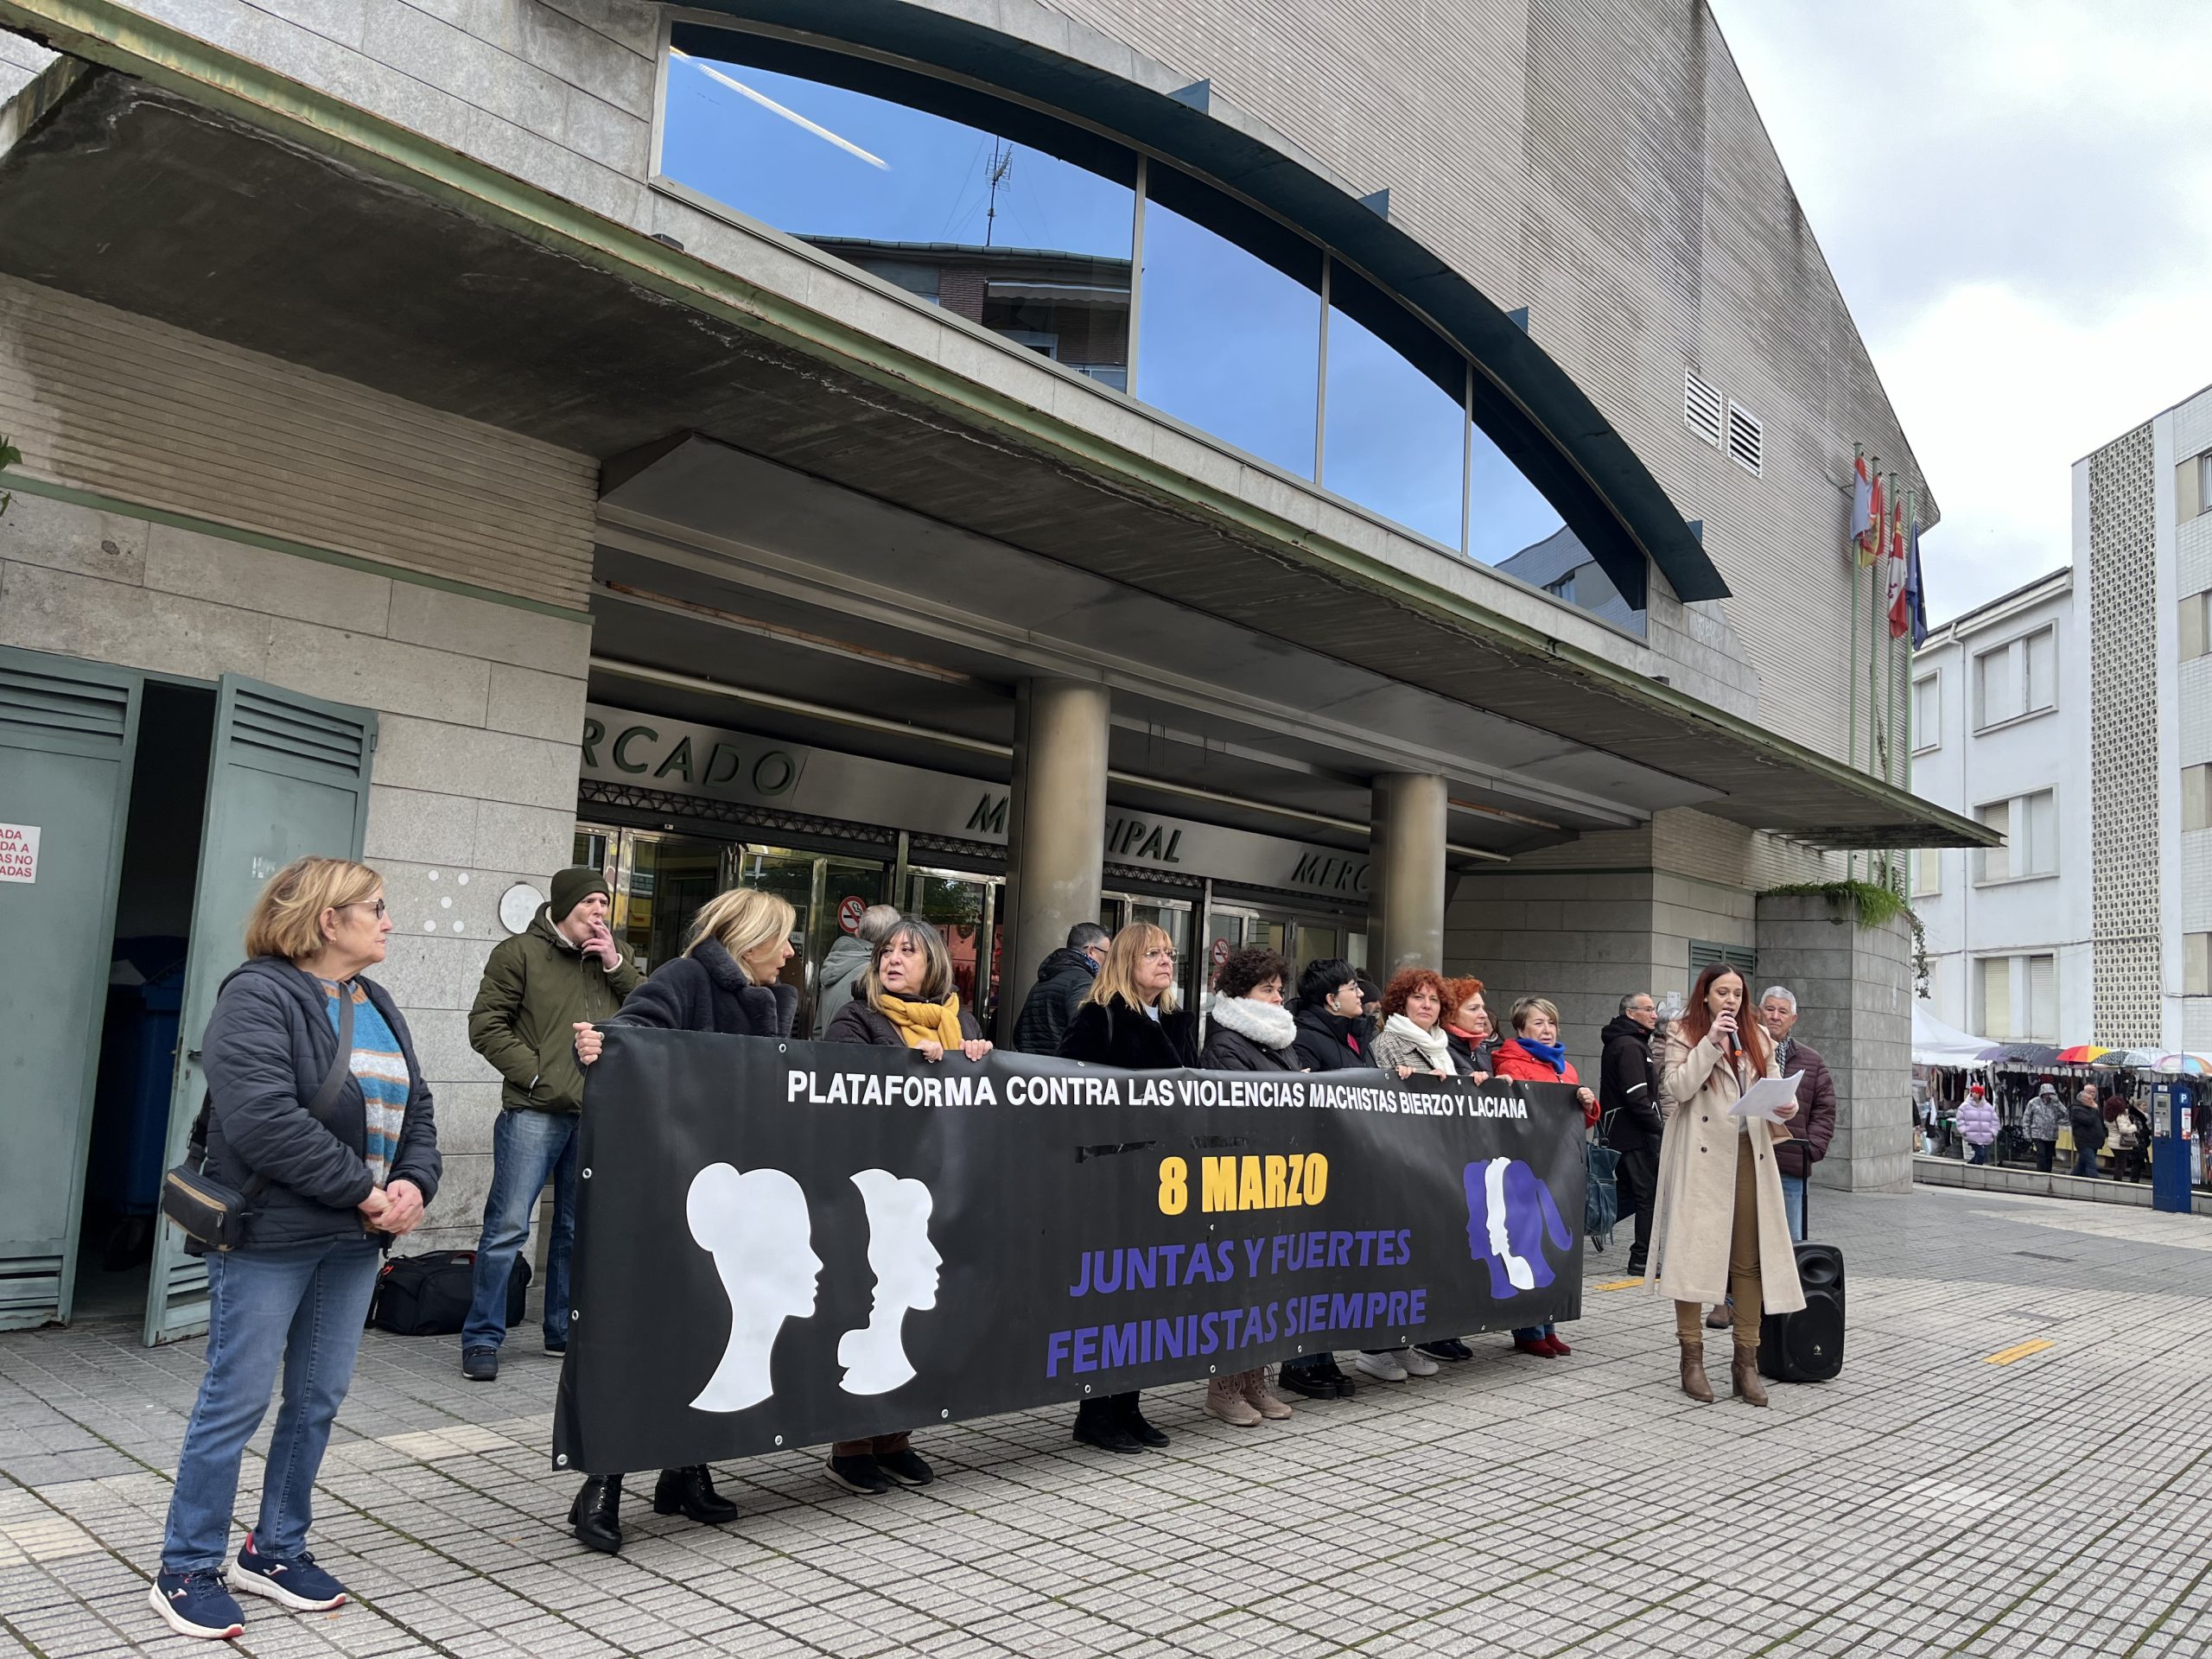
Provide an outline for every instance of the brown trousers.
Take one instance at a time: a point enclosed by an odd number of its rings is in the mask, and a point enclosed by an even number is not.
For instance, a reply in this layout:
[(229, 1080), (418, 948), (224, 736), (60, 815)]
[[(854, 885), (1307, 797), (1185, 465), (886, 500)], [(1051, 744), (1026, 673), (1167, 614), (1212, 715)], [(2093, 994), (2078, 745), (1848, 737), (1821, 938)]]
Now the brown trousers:
[[(1737, 1349), (1756, 1351), (1759, 1344), (1763, 1293), (1758, 1218), (1757, 1163), (1746, 1135), (1738, 1139), (1728, 1274), (1729, 1293), (1734, 1302), (1732, 1338)], [(1702, 1307), (1696, 1301), (1675, 1301), (1678, 1340), (1684, 1344), (1703, 1345)]]
[(911, 1438), (911, 1430), (872, 1438), (834, 1443), (830, 1454), (836, 1457), (871, 1455), (887, 1455), (908, 1449)]

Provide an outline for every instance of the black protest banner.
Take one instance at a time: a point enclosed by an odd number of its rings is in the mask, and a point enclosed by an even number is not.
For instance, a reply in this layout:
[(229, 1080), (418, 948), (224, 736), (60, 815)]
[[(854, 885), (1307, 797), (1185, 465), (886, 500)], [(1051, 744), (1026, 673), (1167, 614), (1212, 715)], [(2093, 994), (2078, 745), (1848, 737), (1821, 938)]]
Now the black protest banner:
[(1271, 1075), (1127, 1071), (1010, 1053), (930, 1065), (912, 1051), (614, 1027), (588, 1082), (570, 1337), (556, 1414), (556, 1464), (599, 1473), (682, 1465), (1207, 1377), (1325, 1349), (1388, 1347), (1579, 1314), (1585, 1141), (1573, 1090), (1557, 1085), (1387, 1081), (1376, 1072)]

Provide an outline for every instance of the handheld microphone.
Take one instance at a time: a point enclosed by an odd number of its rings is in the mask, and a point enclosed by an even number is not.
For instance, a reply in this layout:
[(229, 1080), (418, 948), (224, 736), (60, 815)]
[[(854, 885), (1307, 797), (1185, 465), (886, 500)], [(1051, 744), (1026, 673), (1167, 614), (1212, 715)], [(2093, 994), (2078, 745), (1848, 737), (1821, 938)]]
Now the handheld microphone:
[(1727, 1050), (1732, 1065), (1738, 1063), (1740, 1058), (1737, 1033), (1732, 1029), (1726, 1033)]

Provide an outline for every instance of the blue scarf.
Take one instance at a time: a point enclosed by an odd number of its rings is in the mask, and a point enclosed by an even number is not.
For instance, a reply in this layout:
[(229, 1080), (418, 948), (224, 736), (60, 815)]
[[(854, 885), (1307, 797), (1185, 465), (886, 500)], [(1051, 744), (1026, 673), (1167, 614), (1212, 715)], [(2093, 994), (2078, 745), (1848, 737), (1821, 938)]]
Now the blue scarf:
[(1517, 1037), (1516, 1040), (1521, 1047), (1532, 1056), (1548, 1065), (1555, 1073), (1563, 1075), (1565, 1062), (1563, 1043), (1544, 1044), (1526, 1037)]

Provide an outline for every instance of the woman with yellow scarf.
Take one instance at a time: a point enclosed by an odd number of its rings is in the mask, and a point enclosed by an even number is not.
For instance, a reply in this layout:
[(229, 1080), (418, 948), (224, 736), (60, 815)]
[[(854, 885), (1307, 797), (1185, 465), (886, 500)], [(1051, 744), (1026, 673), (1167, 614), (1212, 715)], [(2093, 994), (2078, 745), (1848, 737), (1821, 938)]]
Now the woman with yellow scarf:
[[(950, 957), (938, 931), (925, 920), (903, 918), (876, 944), (855, 985), (853, 995), (824, 1031), (823, 1041), (912, 1047), (928, 1063), (940, 1063), (950, 1050), (977, 1061), (992, 1051), (972, 1012), (963, 1007), (954, 988)], [(834, 1444), (825, 1465), (829, 1478), (849, 1491), (880, 1495), (893, 1483), (912, 1488), (928, 1484), (935, 1477), (928, 1463), (911, 1449), (909, 1431)]]

